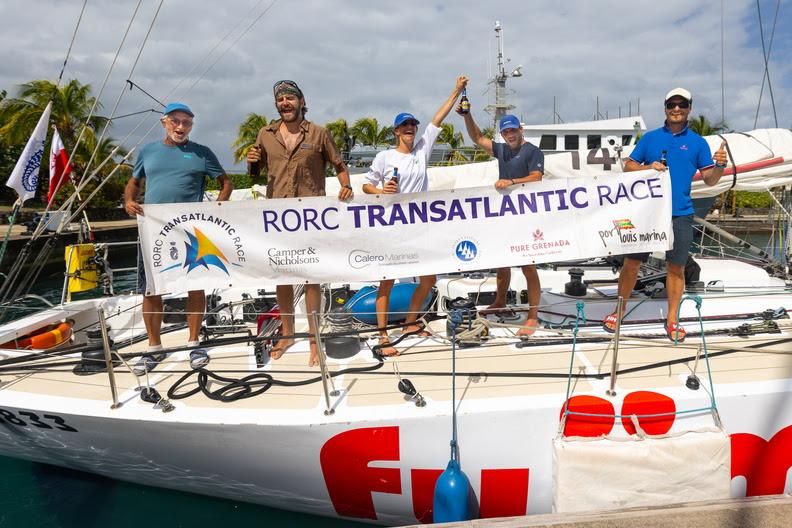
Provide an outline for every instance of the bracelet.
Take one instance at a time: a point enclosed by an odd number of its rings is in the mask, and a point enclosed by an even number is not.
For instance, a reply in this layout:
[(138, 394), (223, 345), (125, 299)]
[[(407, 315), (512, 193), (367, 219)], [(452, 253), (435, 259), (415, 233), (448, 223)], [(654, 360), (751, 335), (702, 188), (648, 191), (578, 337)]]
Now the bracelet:
[(346, 184), (341, 186), (343, 188), (345, 188), (351, 190), (353, 190), (352, 186), (350, 184)]
[(715, 167), (721, 169), (723, 169), (727, 167), (727, 165), (726, 163), (722, 164), (718, 163), (715, 163)]
[(510, 183), (511, 181), (510, 185), (515, 185), (516, 183), (514, 179), (509, 179)]

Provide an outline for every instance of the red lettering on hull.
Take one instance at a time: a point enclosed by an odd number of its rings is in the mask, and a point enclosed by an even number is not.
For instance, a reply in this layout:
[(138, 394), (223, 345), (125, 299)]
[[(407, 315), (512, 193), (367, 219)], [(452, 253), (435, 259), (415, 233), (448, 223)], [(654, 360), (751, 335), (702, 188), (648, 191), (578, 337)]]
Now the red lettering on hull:
[(749, 433), (736, 433), (731, 435), (732, 462), (731, 477), (744, 476), (747, 482), (746, 491), (746, 496), (781, 494), (784, 492), (787, 472), (792, 466), (792, 424), (780, 430), (768, 441), (756, 435)]
[(396, 468), (383, 468), (369, 467), (369, 463), (376, 460), (399, 460), (399, 427), (388, 427), (355, 429), (338, 434), (326, 442), (320, 451), (320, 462), (325, 482), (335, 511), (342, 516), (377, 520), (371, 492), (401, 494), (400, 470)]

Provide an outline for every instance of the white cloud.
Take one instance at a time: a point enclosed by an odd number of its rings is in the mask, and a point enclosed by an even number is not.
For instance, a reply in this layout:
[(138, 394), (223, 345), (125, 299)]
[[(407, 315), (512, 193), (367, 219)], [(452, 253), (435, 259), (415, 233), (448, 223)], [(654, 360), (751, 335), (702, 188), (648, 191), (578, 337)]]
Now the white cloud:
[[(567, 121), (592, 119), (598, 96), (602, 113), (613, 117), (639, 106), (649, 126), (660, 125), (662, 96), (673, 86), (685, 86), (694, 92), (694, 110), (717, 121), (721, 116), (720, 0), (692, 4), (683, 0), (630, 2), (570, 0), (505, 1), (486, 4), (469, 0), (442, 3), (411, 0), (392, 2), (307, 0), (300, 2), (281, 0), (216, 64), (185, 98), (183, 94), (196, 77), (186, 81), (172, 98), (183, 98), (197, 113), (194, 139), (213, 148), (229, 171), (236, 128), (249, 111), (275, 117), (271, 94), (272, 82), (284, 78), (296, 79), (306, 94), (310, 118), (321, 124), (342, 117), (350, 121), (370, 115), (387, 124), (398, 111), (411, 110), (425, 123), (447, 95), (459, 73), (471, 76), (469, 94), (478, 122), (485, 124), (487, 68), (495, 56), (493, 22), (502, 21), (510, 69), (522, 63), (524, 77), (509, 81), (516, 113), (529, 123), (550, 122), (554, 95), (561, 115)], [(165, 2), (132, 79), (158, 98), (164, 96), (258, 1), (169, 0)], [(0, 29), (0, 49), (4, 50), (0, 87), (13, 92), (15, 85), (37, 78), (56, 79), (81, 5), (78, 1), (36, 0), (34, 10), (26, 0), (5, 0)], [(726, 119), (737, 130), (752, 129), (764, 67), (754, 1), (725, 1)], [(91, 0), (88, 5), (65, 76), (92, 84), (97, 93), (136, 3), (132, 1)], [(787, 103), (792, 89), (792, 67), (785, 59), (792, 47), (791, 29), (778, 25), (770, 65), (780, 126), (792, 125), (792, 110)], [(145, 0), (103, 97), (104, 109), (108, 113), (120, 92), (158, 2)], [(155, 106), (138, 90), (124, 93), (118, 115)], [(112, 136), (122, 138), (137, 124), (136, 117), (117, 121)], [(773, 125), (766, 87), (759, 126)], [(769, 34), (775, 2), (763, 1), (766, 38)], [(268, 4), (265, 0), (240, 26), (245, 27)], [(461, 121), (453, 114), (449, 120), (461, 129)], [(151, 141), (161, 133), (156, 128)]]

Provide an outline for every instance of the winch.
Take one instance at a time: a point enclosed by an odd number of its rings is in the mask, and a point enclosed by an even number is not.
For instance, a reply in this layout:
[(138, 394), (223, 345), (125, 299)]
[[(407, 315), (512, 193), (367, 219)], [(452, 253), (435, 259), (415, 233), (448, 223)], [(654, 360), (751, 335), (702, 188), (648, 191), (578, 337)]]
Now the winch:
[(487, 327), (477, 321), (478, 315), (474, 301), (468, 298), (458, 297), (449, 302), (447, 310), (448, 316), (446, 323), (446, 327), (448, 338), (455, 341), (458, 346), (463, 348), (479, 346), (482, 344), (482, 340), (489, 335), (489, 331)]

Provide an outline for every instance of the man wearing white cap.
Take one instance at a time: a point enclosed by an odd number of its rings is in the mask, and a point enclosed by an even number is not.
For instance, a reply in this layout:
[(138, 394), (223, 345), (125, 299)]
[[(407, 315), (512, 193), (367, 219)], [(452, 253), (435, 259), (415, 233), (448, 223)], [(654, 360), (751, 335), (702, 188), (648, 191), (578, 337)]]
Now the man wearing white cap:
[[(170, 103), (165, 107), (161, 121), (166, 134), (164, 140), (149, 143), (141, 149), (136, 161), (132, 176), (125, 187), (125, 209), (129, 215), (143, 215), (143, 210), (138, 201), (142, 183), (145, 179), (145, 204), (199, 202), (203, 199), (205, 178), (217, 179), (221, 187), (218, 197), (219, 201), (228, 200), (233, 189), (233, 185), (213, 152), (207, 147), (189, 140), (189, 134), (192, 129), (194, 114), (188, 106), (182, 103)], [(151, 370), (164, 358), (160, 337), (160, 331), (163, 318), (163, 304), (161, 295), (147, 295), (146, 290), (146, 279), (140, 254), (138, 261), (138, 286), (144, 294), (142, 305), (143, 317), (147, 331), (149, 344), (147, 351), (133, 367), (134, 374), (141, 376)], [(205, 349), (199, 348), (199, 333), (205, 309), (205, 295), (203, 290), (188, 291), (186, 311), (189, 330), (188, 346), (192, 348), (190, 355), (191, 368), (201, 368), (209, 362), (209, 357)]]
[[(525, 140), (520, 121), (515, 115), (504, 115), (498, 123), (499, 132), (506, 143), (497, 143), (485, 137), (469, 112), (463, 112), (461, 106), (456, 109), (464, 118), (467, 130), (472, 141), (498, 160), (499, 168), (499, 178), (494, 185), (498, 189), (505, 189), (512, 186), (542, 180), (544, 169), (544, 155), (540, 149)], [(541, 287), (538, 272), (535, 265), (529, 264), (521, 268), (526, 281), (529, 309), (527, 317), (522, 327), (518, 330), (517, 335), (531, 337), (539, 326), (538, 309), (541, 297)], [(498, 268), (496, 283), (496, 298), (487, 310), (493, 310), (505, 307), (507, 293), (511, 279), (511, 267)]]
[[(665, 96), (665, 123), (663, 127), (650, 131), (643, 135), (625, 164), (625, 172), (652, 169), (662, 172), (668, 170), (671, 179), (673, 232), (674, 238), (672, 250), (666, 252), (668, 312), (665, 327), (666, 334), (672, 341), (683, 342), (687, 333), (677, 320), (677, 309), (685, 288), (684, 270), (693, 238), (693, 217), (694, 211), (690, 195), (692, 181), (696, 172), (700, 171), (705, 185), (712, 186), (718, 183), (726, 166), (727, 158), (724, 141), (713, 156), (704, 138), (688, 128), (688, 119), (692, 106), (692, 95), (687, 89), (675, 88)], [(618, 295), (622, 300), (622, 314), (635, 285), (640, 264), (648, 259), (648, 253), (625, 255), (624, 264), (619, 277)], [(604, 319), (603, 327), (606, 331), (614, 332), (617, 324), (617, 316), (615, 312)]]

